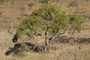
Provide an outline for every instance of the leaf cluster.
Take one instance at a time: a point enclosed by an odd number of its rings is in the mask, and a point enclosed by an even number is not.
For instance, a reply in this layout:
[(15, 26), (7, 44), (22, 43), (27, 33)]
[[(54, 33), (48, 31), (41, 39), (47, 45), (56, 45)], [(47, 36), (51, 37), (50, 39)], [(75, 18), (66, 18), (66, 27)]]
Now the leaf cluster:
[(54, 35), (59, 32), (60, 29), (64, 30), (62, 31), (67, 31), (71, 33), (73, 33), (77, 31), (79, 32), (81, 28), (82, 20), (81, 16), (76, 15), (72, 15), (66, 14), (66, 13), (62, 11), (58, 8), (54, 6), (48, 5), (41, 5), (43, 6), (38, 9), (39, 10), (34, 10), (31, 15), (26, 18), (21, 24), (18, 28), (16, 33), (18, 37), (22, 35), (22, 34), (26, 34), (27, 35), (31, 38), (35, 35), (34, 34), (38, 32), (39, 31), (47, 32), (46, 31), (47, 29), (48, 35), (49, 37)]

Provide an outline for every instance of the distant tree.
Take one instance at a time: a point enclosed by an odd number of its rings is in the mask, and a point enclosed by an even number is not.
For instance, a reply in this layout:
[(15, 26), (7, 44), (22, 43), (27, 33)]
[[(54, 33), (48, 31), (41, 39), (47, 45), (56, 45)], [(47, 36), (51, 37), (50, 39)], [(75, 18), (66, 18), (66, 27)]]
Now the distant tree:
[(20, 36), (24, 34), (30, 37), (31, 38), (33, 38), (35, 35), (39, 35), (44, 37), (45, 43), (45, 51), (46, 53), (49, 49), (49, 47), (50, 41), (54, 40), (56, 36), (57, 37), (58, 35), (65, 34), (63, 33), (67, 32), (71, 33), (80, 32), (82, 23), (82, 19), (81, 16), (75, 15), (69, 15), (62, 11), (58, 8), (55, 6), (47, 4), (42, 5), (39, 9), (33, 11), (32, 14), (25, 19), (18, 28), (15, 35), (13, 39), (13, 42), (16, 42)]

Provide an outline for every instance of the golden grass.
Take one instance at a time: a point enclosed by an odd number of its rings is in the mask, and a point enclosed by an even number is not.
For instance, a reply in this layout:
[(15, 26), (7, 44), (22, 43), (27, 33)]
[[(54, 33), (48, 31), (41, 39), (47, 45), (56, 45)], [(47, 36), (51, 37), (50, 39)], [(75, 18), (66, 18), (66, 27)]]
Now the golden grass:
[[(6, 21), (13, 20), (14, 23), (13, 23), (15, 26), (20, 24), (24, 18), (21, 14), (22, 12), (21, 13), (21, 8), (25, 8), (25, 11), (22, 13), (26, 14), (30, 14), (33, 9), (34, 9), (39, 6), (36, 4), (33, 8), (32, 10), (27, 10), (30, 8), (27, 6), (27, 4), (28, 2), (23, 3), (19, 1), (18, 3), (17, 1), (13, 4), (15, 5), (8, 4), (10, 3), (4, 4), (0, 4), (0, 12), (2, 12), (2, 14), (0, 18), (0, 60), (90, 60), (90, 44), (85, 44), (73, 45), (67, 44), (53, 45), (56, 46), (58, 49), (55, 51), (51, 51), (50, 53), (46, 54), (42, 53), (38, 53), (30, 52), (25, 54), (25, 57), (21, 56), (23, 57), (18, 56), (14, 56), (10, 55), (11, 56), (6, 56), (5, 53), (8, 49), (8, 47), (12, 47), (13, 45), (12, 41), (11, 40), (14, 34), (11, 34), (7, 32), (8, 30), (8, 28), (2, 28), (2, 26), (9, 26), (9, 23), (4, 22), (2, 21)], [(78, 0), (79, 6), (79, 14), (84, 15), (89, 15), (90, 17), (90, 1), (88, 2), (83, 1), (85, 0)], [(86, 22), (85, 30), (82, 30), (81, 33), (80, 33), (73, 35), (76, 37), (85, 37), (89, 38), (90, 36), (90, 29), (86, 29), (90, 27), (90, 23), (88, 22)], [(67, 1), (66, 3), (65, 1), (67, 0), (59, 0), (63, 2), (61, 9), (62, 10), (66, 11), (68, 13), (72, 13), (71, 9), (69, 8), (67, 3), (68, 3), (68, 0)]]
[(39, 53), (31, 52), (25, 53), (25, 56), (19, 56), (13, 55), (15, 56), (9, 55), (11, 56), (6, 56), (5, 53), (8, 49), (8, 47), (13, 47), (14, 44), (12, 43), (11, 38), (12, 40), (12, 35), (8, 33), (8, 32), (3, 30), (1, 34), (0, 32), (0, 37), (1, 35), (0, 40), (0, 60), (90, 60), (90, 44), (79, 44), (75, 45), (67, 44), (56, 44), (52, 45), (54, 46), (58, 49), (55, 51), (51, 51), (51, 52), (46, 54), (44, 53)]
[[(35, 53), (35, 52), (28, 52), (28, 53), (25, 53), (25, 56), (17, 56), (17, 55), (12, 56), (11, 54), (10, 56), (5, 56), (5, 51), (6, 51), (6, 49), (0, 49), (1, 51), (0, 51), (0, 60), (90, 60), (90, 44), (81, 44), (79, 45), (78, 43), (77, 45), (71, 45), (71, 44), (60, 44), (60, 45), (58, 45), (59, 49), (57, 49), (56, 51), (52, 51), (49, 53), (46, 54), (45, 53)], [(57, 45), (56, 46), (57, 46)]]

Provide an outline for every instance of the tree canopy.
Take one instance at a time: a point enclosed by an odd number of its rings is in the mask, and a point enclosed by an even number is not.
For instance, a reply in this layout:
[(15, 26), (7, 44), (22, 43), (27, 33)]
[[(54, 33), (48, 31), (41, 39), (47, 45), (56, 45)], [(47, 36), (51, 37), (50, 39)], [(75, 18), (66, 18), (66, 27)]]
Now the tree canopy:
[[(77, 15), (71, 15), (67, 14), (59, 9), (58, 7), (51, 5), (47, 4), (49, 5), (45, 4), (47, 5), (43, 5), (38, 9), (33, 11), (31, 15), (29, 16), (21, 23), (16, 32), (17, 38), (18, 38), (23, 34), (25, 34), (31, 38), (38, 32), (42, 32), (40, 34), (44, 33), (43, 35), (44, 37), (46, 33), (48, 38), (48, 39), (52, 37), (53, 36), (54, 36), (58, 33), (68, 32), (71, 33), (80, 32), (82, 21), (83, 21), (81, 16)], [(63, 32), (60, 31), (63, 30)]]

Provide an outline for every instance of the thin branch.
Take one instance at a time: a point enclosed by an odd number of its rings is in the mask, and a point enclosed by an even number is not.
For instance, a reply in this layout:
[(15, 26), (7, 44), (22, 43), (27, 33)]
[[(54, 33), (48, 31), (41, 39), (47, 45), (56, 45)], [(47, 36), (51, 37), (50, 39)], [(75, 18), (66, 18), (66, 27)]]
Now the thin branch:
[(41, 40), (37, 43), (36, 43), (33, 49), (34, 52), (35, 48), (39, 45), (38, 44), (42, 42), (42, 40)]
[(53, 40), (56, 38), (56, 37), (65, 33), (65, 32), (64, 30), (61, 34), (60, 29), (59, 31), (50, 38), (48, 39)]

